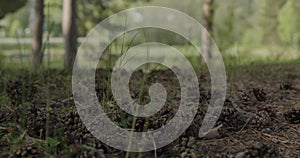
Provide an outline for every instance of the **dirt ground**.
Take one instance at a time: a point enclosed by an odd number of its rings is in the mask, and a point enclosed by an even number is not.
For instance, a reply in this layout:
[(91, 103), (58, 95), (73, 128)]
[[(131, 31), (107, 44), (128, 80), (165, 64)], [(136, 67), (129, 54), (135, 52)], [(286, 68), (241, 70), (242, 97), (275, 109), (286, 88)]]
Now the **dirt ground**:
[[(261, 157), (265, 158), (278, 157), (300, 157), (300, 64), (266, 64), (264, 65), (243, 66), (232, 68), (227, 68), (228, 82), (227, 97), (220, 117), (213, 131), (208, 137), (198, 138), (198, 131), (206, 112), (210, 97), (210, 80), (208, 71), (197, 73), (198, 77), (201, 97), (197, 114), (191, 126), (176, 140), (167, 146), (152, 152), (138, 153), (128, 153), (111, 148), (93, 137), (82, 123), (76, 111), (71, 93), (71, 78), (64, 72), (57, 70), (49, 70), (38, 73), (31, 73), (24, 71), (15, 75), (10, 75), (9, 72), (1, 71), (3, 78), (0, 82), (1, 95), (0, 104), (0, 157), (126, 157), (189, 157), (193, 158), (202, 157), (235, 157), (244, 158)], [(130, 81), (130, 92), (133, 99), (143, 104), (149, 103), (148, 87), (157, 82), (164, 84), (168, 94), (165, 106), (156, 114), (148, 118), (138, 118), (134, 124), (134, 117), (121, 111), (115, 102), (107, 84), (108, 71), (100, 69), (96, 75), (96, 89), (99, 101), (107, 103), (106, 111), (111, 120), (121, 127), (127, 129), (132, 129), (138, 132), (158, 129), (171, 120), (176, 113), (180, 100), (180, 87), (175, 75), (170, 70), (158, 70), (145, 74), (141, 71), (135, 72)], [(141, 83), (143, 76), (146, 80), (145, 84)]]

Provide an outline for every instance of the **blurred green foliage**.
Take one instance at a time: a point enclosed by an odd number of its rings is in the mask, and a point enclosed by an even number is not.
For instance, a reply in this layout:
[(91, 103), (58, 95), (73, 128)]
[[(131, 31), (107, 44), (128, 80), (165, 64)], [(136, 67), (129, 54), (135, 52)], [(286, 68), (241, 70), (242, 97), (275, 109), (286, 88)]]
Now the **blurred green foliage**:
[[(22, 37), (26, 36), (25, 30), (29, 27), (30, 23), (29, 17), (30, 15), (29, 6), (27, 5), (26, 4), (23, 8), (19, 9), (16, 13), (7, 15), (6, 20), (7, 18), (8, 25), (9, 23), (8, 27), (6, 27), (7, 36), (12, 37)], [(29, 36), (30, 36), (30, 34), (26, 35)]]
[[(300, 37), (300, 0), (226, 0), (215, 0), (214, 8), (213, 31), (212, 35), (222, 51), (226, 51), (234, 49), (238, 46), (243, 50), (249, 50), (269, 46), (295, 46), (299, 45)], [(179, 10), (188, 14), (201, 22), (202, 18), (202, 5), (204, 0), (163, 0), (165, 1), (157, 0), (78, 0), (78, 28), (79, 36), (84, 36), (97, 24), (107, 17), (117, 12), (131, 7), (148, 5), (155, 6), (160, 6), (172, 8)], [(16, 12), (5, 17), (6, 25), (6, 36), (11, 37), (16, 37), (19, 29), (24, 30), (31, 27), (32, 16), (32, 11), (34, 4), (34, 0), (28, 0), (27, 5), (23, 4), (27, 1), (21, 0), (15, 1), (25, 7)], [(52, 36), (61, 36), (62, 10), (62, 0), (45, 0), (45, 32), (50, 32)], [(148, 34), (150, 40), (158, 40), (168, 44), (181, 45), (186, 44), (186, 41), (182, 40), (179, 36), (158, 30), (159, 31), (152, 31), (150, 30)], [(10, 3), (6, 0), (0, 0), (0, 8), (5, 5), (21, 7), (14, 3)], [(138, 40), (143, 40), (144, 37), (139, 36)], [(30, 34), (25, 36), (31, 36)]]
[(6, 0), (0, 0), (0, 19), (1, 19), (8, 13), (13, 12), (24, 6), (27, 2), (26, 0), (14, 0), (13, 2)]
[[(281, 40), (287, 44), (294, 44), (292, 43), (300, 40), (300, 16), (299, 18), (300, 12), (300, 5), (299, 0), (288, 0), (282, 8), (279, 14), (278, 21), (279, 19), (279, 33)], [(296, 43), (297, 45), (300, 43)]]
[(120, 11), (135, 5), (135, 6), (141, 3), (149, 2), (151, 0), (78, 0), (78, 15), (79, 35), (85, 35), (97, 24), (109, 16)]

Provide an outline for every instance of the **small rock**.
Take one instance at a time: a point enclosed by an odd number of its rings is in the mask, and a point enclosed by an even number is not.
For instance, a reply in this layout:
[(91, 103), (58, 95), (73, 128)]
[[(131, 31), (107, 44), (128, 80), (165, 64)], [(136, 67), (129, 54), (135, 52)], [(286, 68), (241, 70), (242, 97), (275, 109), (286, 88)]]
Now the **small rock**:
[(185, 147), (181, 147), (180, 150), (180, 152), (184, 152), (185, 151)]
[(181, 158), (186, 158), (188, 154), (187, 152), (183, 152), (182, 154), (181, 152)]
[(240, 152), (234, 157), (237, 158), (245, 158), (247, 154), (244, 152)]
[(195, 137), (189, 137), (189, 140), (187, 144), (188, 147), (192, 147), (195, 143), (196, 142)]
[(198, 158), (197, 154), (194, 152), (192, 152), (191, 155), (192, 158)]
[(35, 154), (39, 151), (37, 149), (31, 149), (31, 154)]
[(251, 146), (255, 149), (262, 149), (264, 146), (264, 144), (260, 142), (257, 142), (255, 143)]

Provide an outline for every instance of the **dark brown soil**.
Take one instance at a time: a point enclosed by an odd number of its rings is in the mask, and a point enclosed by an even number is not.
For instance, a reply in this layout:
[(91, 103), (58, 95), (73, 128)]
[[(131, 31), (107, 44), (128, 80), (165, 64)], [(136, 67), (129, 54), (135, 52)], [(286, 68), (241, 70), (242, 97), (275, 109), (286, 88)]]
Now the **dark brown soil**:
[[(210, 97), (210, 81), (209, 74), (206, 70), (198, 73), (199, 85), (201, 94), (198, 111), (193, 123), (182, 136), (167, 146), (152, 152), (140, 153), (129, 153), (129, 157), (189, 157), (193, 158), (202, 157), (265, 157), (300, 157), (300, 65), (265, 65), (233, 68), (228, 71), (228, 86), (227, 95), (223, 110), (215, 126), (214, 133), (210, 133), (210, 137), (198, 138), (198, 131), (206, 112)], [(48, 70), (38, 74), (24, 72), (17, 75), (9, 75), (2, 72), (4, 76), (9, 76), (2, 80), (0, 84), (1, 93), (0, 126), (0, 157), (52, 157), (126, 157), (126, 152), (113, 149), (94, 138), (82, 123), (76, 111), (71, 94), (71, 78), (66, 73), (55, 70)], [(134, 73), (130, 82), (130, 92), (133, 99), (142, 104), (149, 103), (148, 87), (155, 83), (160, 83), (164, 85), (168, 94), (166, 105), (156, 114), (148, 118), (137, 118), (134, 130), (138, 132), (158, 129), (171, 120), (176, 113), (180, 100), (180, 87), (175, 75), (169, 70), (157, 70), (145, 75), (141, 70)], [(99, 101), (107, 103), (106, 111), (111, 120), (121, 127), (128, 129), (132, 128), (133, 116), (122, 112), (115, 102), (107, 84), (109, 74), (107, 70), (99, 69), (96, 76), (97, 91)], [(146, 81), (144, 87), (141, 89), (143, 76)]]

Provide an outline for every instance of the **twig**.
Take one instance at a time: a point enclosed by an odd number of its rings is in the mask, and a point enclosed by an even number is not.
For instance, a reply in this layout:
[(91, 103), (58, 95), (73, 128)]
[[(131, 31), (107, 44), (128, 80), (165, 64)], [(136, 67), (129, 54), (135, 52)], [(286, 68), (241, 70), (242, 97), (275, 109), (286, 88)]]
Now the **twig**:
[(154, 149), (154, 157), (157, 158), (157, 148), (154, 138), (152, 138), (155, 151)]
[(67, 98), (59, 101), (53, 102), (50, 104), (49, 105), (45, 104), (40, 105), (37, 107), (44, 108), (48, 106), (52, 108), (60, 108), (61, 106), (61, 104), (66, 104), (64, 103), (72, 102), (73, 101), (73, 97), (69, 97), (71, 98)]
[(228, 101), (230, 101), (234, 108), (240, 113), (244, 116), (249, 117), (250, 117), (254, 114), (253, 113), (245, 111), (239, 108), (239, 105), (238, 107), (237, 102), (236, 104), (232, 98), (228, 98)]
[(249, 117), (246, 122), (243, 126), (238, 133), (239, 136), (244, 129), (249, 123), (251, 119), (251, 117)]

